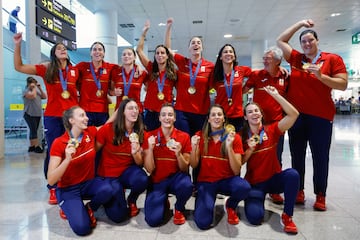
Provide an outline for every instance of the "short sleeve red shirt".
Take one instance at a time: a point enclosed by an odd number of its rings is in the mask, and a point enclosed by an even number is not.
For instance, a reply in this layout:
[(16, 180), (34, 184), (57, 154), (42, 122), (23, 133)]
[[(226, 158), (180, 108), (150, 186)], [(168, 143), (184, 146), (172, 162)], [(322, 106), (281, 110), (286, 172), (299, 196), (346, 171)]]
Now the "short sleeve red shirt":
[(78, 105), (78, 97), (76, 85), (79, 77), (79, 72), (77, 68), (73, 66), (68, 66), (68, 70), (66, 73), (66, 69), (62, 69), (63, 78), (66, 79), (66, 89), (69, 93), (71, 97), (64, 99), (61, 95), (63, 91), (62, 85), (58, 76), (54, 79), (54, 83), (50, 84), (45, 79), (45, 75), (47, 67), (43, 65), (35, 65), (36, 69), (36, 75), (41, 76), (44, 80), (44, 82), (48, 96), (46, 110), (45, 108), (44, 116), (62, 117), (64, 111), (74, 106)]
[[(115, 65), (107, 62), (103, 62), (101, 68), (95, 73), (96, 79), (100, 81), (100, 89), (99, 89), (92, 74), (90, 67), (91, 62), (80, 62), (75, 66), (79, 69), (80, 77), (79, 81), (80, 97), (80, 106), (87, 112), (96, 112), (107, 113), (109, 104), (108, 99), (108, 93), (110, 81), (111, 73), (112, 70)], [(102, 94), (101, 96), (97, 96), (97, 91), (100, 90)]]
[[(291, 74), (287, 96), (288, 101), (294, 105), (300, 113), (308, 114), (326, 119), (332, 121), (335, 114), (335, 107), (331, 95), (331, 88), (325, 85), (312, 74), (302, 68), (303, 62), (312, 62), (304, 56), (305, 55), (293, 49), (289, 61), (291, 68)], [(345, 64), (340, 56), (330, 53), (322, 52), (316, 63), (317, 64), (321, 64), (321, 73), (331, 77), (340, 73), (347, 73)]]
[[(214, 182), (231, 177), (235, 175), (230, 166), (229, 158), (225, 156), (222, 156), (221, 151), (221, 146), (222, 142), (219, 141), (215, 143), (211, 138), (208, 143), (208, 153), (204, 153), (204, 140), (201, 132), (198, 132), (195, 134), (200, 136), (199, 151), (200, 149), (200, 169), (198, 177), (198, 182)], [(233, 144), (233, 148), (234, 152), (239, 154), (243, 154), (243, 149), (242, 142), (239, 135), (235, 133), (235, 138)]]
[[(158, 183), (172, 175), (180, 171), (175, 153), (169, 149), (166, 145), (166, 141), (161, 129), (161, 128), (148, 132), (145, 136), (143, 146), (144, 151), (149, 148), (148, 143), (148, 139), (151, 135), (157, 137), (156, 141), (157, 141), (155, 146), (153, 150), (153, 154), (155, 163), (155, 170), (152, 174), (151, 177), (154, 183)], [(173, 129), (171, 136), (171, 138), (180, 143), (182, 147), (181, 152), (184, 153), (190, 153), (191, 149), (190, 138), (188, 134), (177, 129)]]
[(275, 87), (278, 91), (281, 96), (286, 97), (286, 93), (288, 85), (289, 79), (285, 76), (279, 71), (273, 78), (266, 70), (262, 69), (264, 70), (253, 71), (250, 76), (248, 80), (245, 84), (245, 87), (253, 88), (253, 101), (257, 103), (262, 109), (264, 113), (264, 120), (269, 123), (281, 120), (283, 116), (283, 112), (282, 107), (278, 104), (274, 98), (269, 95), (263, 88), (267, 86), (271, 86)]
[[(190, 86), (190, 71), (189, 67), (190, 59), (186, 58), (179, 54), (175, 54), (174, 58), (176, 63), (178, 67), (178, 78), (175, 86), (177, 91), (175, 109), (186, 112), (198, 114), (206, 114), (209, 108), (210, 104), (209, 91), (211, 78), (214, 68), (214, 64), (202, 58), (201, 66), (200, 66), (198, 74), (197, 74), (194, 86), (196, 90), (195, 94), (191, 94), (187, 91)], [(195, 73), (197, 64), (192, 64), (192, 73)]]
[(113, 144), (114, 132), (112, 123), (107, 123), (100, 128), (98, 132), (96, 141), (103, 145), (102, 150), (101, 157), (98, 169), (98, 175), (102, 177), (119, 177), (127, 168), (135, 163), (133, 158), (131, 154), (131, 145), (128, 137), (124, 137), (123, 142), (117, 146)]
[[(221, 81), (214, 81), (214, 87), (216, 91), (217, 97), (216, 95), (215, 103), (219, 104), (223, 107), (227, 117), (232, 118), (243, 117), (243, 97), (242, 90), (244, 78), (249, 76), (251, 72), (250, 68), (246, 66), (236, 66), (234, 70), (234, 78), (232, 88), (232, 93), (230, 97), (232, 99), (232, 103), (233, 104), (229, 105), (228, 98), (223, 78)], [(226, 80), (229, 87), (230, 87), (230, 80), (231, 74), (226, 74)]]
[[(143, 106), (140, 99), (142, 85), (144, 81), (148, 74), (144, 71), (140, 71), (140, 69), (136, 65), (134, 66), (135, 70), (135, 71), (132, 82), (131, 82), (127, 96), (130, 98), (134, 99), (138, 105), (140, 113), (141, 112), (143, 111)], [(124, 79), (127, 85), (128, 84), (130, 79), (131, 74), (131, 70), (128, 74), (125, 70), (125, 77), (123, 76), (122, 71), (122, 67), (118, 66), (115, 66), (114, 70), (112, 71), (112, 75), (111, 77), (114, 82), (114, 87), (117, 88), (121, 88), (122, 90), (122, 94), (121, 96), (117, 96), (116, 105), (116, 109), (118, 108), (122, 100), (123, 96), (125, 96)]]
[[(279, 138), (283, 133), (279, 130), (277, 121), (269, 125), (265, 125), (263, 129), (263, 134), (259, 133), (262, 138), (261, 143), (257, 145), (253, 153), (247, 162), (247, 169), (246, 173), (245, 178), (250, 184), (255, 184), (260, 183), (267, 180), (277, 173), (281, 172), (281, 167), (279, 162), (277, 158), (277, 145)], [(244, 143), (244, 152), (248, 147), (247, 143)]]
[(174, 80), (170, 80), (167, 78), (165, 78), (165, 82), (163, 87), (162, 92), (164, 95), (164, 99), (162, 100), (161, 101), (158, 97), (158, 93), (160, 92), (158, 86), (158, 81), (161, 82), (165, 74), (165, 71), (160, 72), (160, 74), (159, 79), (153, 79), (151, 78), (152, 70), (152, 62), (149, 62), (148, 66), (146, 66), (147, 72), (148, 70), (148, 75), (145, 81), (146, 89), (146, 94), (144, 102), (144, 108), (151, 111), (160, 112), (161, 106), (165, 103), (171, 103), (173, 98), (173, 94), (172, 93), (175, 82)]
[[(97, 130), (94, 126), (89, 126), (83, 133), (82, 139), (73, 156), (71, 161), (60, 180), (58, 181), (57, 185), (59, 188), (63, 188), (75, 185), (94, 178), (95, 174), (95, 138)], [(61, 136), (55, 139), (51, 147), (50, 156), (60, 157), (62, 160), (65, 159), (65, 149), (67, 145), (70, 138), (69, 134), (66, 132)]]

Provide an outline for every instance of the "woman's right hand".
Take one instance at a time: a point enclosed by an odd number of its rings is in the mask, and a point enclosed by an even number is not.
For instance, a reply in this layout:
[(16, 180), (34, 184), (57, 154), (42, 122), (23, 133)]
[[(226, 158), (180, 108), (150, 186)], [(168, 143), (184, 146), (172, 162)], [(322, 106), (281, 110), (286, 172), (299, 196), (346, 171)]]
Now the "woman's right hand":
[(65, 152), (66, 159), (67, 159), (71, 160), (73, 155), (74, 154), (76, 153), (76, 149), (74, 144), (72, 143), (68, 143), (66, 147)]
[(191, 137), (191, 145), (194, 150), (199, 144), (200, 140), (200, 136), (196, 135), (195, 135)]
[(17, 44), (21, 43), (22, 39), (22, 33), (20, 32), (15, 34), (14, 33), (13, 39), (15, 44)]

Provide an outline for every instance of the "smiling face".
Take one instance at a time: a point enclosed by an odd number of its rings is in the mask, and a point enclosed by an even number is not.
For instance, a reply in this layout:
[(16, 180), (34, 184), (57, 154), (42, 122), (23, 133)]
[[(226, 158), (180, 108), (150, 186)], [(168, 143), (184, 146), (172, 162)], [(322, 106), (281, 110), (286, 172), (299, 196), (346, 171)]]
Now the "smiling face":
[(259, 107), (255, 104), (253, 103), (249, 103), (245, 108), (245, 114), (244, 119), (248, 121), (249, 125), (257, 125), (261, 124), (263, 115)]
[(157, 49), (156, 47), (155, 54), (155, 59), (158, 64), (165, 64), (168, 58), (168, 56), (165, 48), (161, 46), (160, 45)]
[(174, 125), (174, 123), (176, 120), (174, 108), (171, 106), (165, 106), (161, 108), (159, 116), (159, 120), (160, 122), (162, 127), (168, 128), (172, 128)]
[(92, 46), (90, 54), (92, 61), (100, 62), (104, 59), (105, 51), (103, 47), (100, 43), (96, 43)]
[(57, 44), (55, 48), (55, 52), (54, 53), (57, 59), (62, 60), (68, 59), (67, 49), (64, 44), (59, 43), (61, 44)]
[(135, 62), (135, 54), (133, 50), (128, 48), (127, 48), (123, 50), (121, 58), (122, 60), (122, 64), (125, 65), (133, 65)]
[(263, 61), (264, 69), (268, 72), (272, 72), (278, 69), (279, 66), (281, 62), (281, 60), (278, 60), (274, 58), (274, 55), (272, 51), (265, 53), (263, 57)]
[(236, 59), (235, 52), (232, 46), (227, 46), (229, 45), (225, 46), (221, 52), (220, 60), (224, 63), (229, 64), (230, 64), (237, 60)]
[(300, 40), (300, 44), (303, 51), (306, 56), (314, 56), (317, 54), (318, 50), (318, 41), (313, 34), (309, 32), (303, 35), (302, 36)]
[(189, 51), (191, 55), (201, 55), (201, 53), (203, 49), (202, 40), (198, 37), (193, 37), (190, 42), (189, 45)]
[(212, 106), (214, 107), (211, 107), (208, 117), (208, 121), (210, 125), (212, 133), (214, 131), (216, 131), (222, 129), (225, 122), (225, 115), (222, 108), (216, 106)]
[(74, 110), (71, 118), (69, 118), (69, 121), (73, 129), (74, 128), (75, 128), (83, 130), (87, 128), (88, 126), (88, 120), (89, 120), (87, 116), (85, 111), (81, 108), (79, 107), (75, 109)]
[(125, 105), (124, 112), (124, 117), (125, 122), (130, 123), (135, 123), (137, 121), (139, 114), (139, 109), (137, 103), (134, 101), (130, 101)]

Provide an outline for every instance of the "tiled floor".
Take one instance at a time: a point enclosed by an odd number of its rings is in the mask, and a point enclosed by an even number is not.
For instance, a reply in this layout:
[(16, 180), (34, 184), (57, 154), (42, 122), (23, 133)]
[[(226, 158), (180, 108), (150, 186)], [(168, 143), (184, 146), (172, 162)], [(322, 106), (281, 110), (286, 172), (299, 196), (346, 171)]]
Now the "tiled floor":
[[(240, 203), (238, 210), (241, 218), (240, 224), (233, 226), (227, 224), (222, 206), (223, 200), (218, 198), (216, 209), (216, 224), (214, 228), (203, 232), (197, 228), (193, 220), (192, 213), (194, 202), (192, 197), (187, 205), (187, 221), (184, 225), (178, 226), (173, 224), (171, 219), (163, 226), (156, 228), (151, 228), (145, 223), (143, 209), (138, 216), (120, 224), (112, 224), (106, 217), (101, 208), (96, 214), (98, 221), (98, 225), (91, 235), (83, 238), (90, 239), (190, 239), (314, 239), (360, 239), (360, 206), (360, 114), (356, 115), (337, 115), (334, 123), (333, 142), (331, 152), (329, 183), (327, 195), (327, 202), (328, 210), (324, 212), (317, 212), (313, 210), (314, 196), (312, 192), (312, 165), (310, 155), (307, 160), (306, 189), (306, 205), (295, 207), (294, 220), (300, 232), (296, 235), (288, 235), (283, 232), (279, 222), (282, 207), (266, 201), (267, 214), (264, 223), (260, 226), (252, 226), (248, 224), (243, 209), (243, 203)], [(78, 238), (69, 227), (67, 222), (59, 218), (58, 211), (58, 206), (47, 205), (47, 196), (46, 183), (43, 177), (43, 154), (27, 153), (27, 141), (23, 138), (6, 138), (6, 145), (5, 160), (0, 160), (0, 239), (71, 239)], [(288, 146), (285, 142), (284, 167), (288, 167), (290, 163)], [(142, 195), (138, 203), (139, 207), (143, 208), (144, 196)], [(174, 199), (170, 198), (171, 203), (174, 204)]]

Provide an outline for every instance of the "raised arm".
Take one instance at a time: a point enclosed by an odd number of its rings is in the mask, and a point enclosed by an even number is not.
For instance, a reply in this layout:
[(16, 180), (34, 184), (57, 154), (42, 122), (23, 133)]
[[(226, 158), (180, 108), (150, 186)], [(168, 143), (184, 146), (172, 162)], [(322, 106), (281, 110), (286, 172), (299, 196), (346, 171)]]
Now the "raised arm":
[(235, 135), (236, 133), (232, 131), (232, 132), (229, 133), (226, 139), (226, 146), (228, 154), (230, 166), (232, 170), (235, 175), (240, 175), (241, 168), (242, 164), (242, 158), (241, 154), (237, 153), (234, 152), (233, 147), (233, 143), (235, 139)]
[(279, 103), (286, 114), (279, 122), (278, 127), (280, 131), (284, 132), (290, 128), (295, 122), (299, 114), (299, 113), (296, 108), (283, 97), (279, 94), (276, 88), (272, 86), (268, 86), (263, 89), (269, 94)]
[(147, 33), (150, 27), (150, 22), (151, 21), (147, 20), (144, 25), (143, 30), (143, 31), (140, 38), (137, 46), (136, 51), (140, 60), (140, 61), (145, 68), (148, 64), (149, 63), (149, 59), (148, 58), (144, 52), (144, 43), (146, 36)]
[(171, 29), (173, 22), (173, 18), (168, 18), (167, 21), (165, 36), (165, 45), (170, 51), (174, 56), (173, 50), (172, 52), (171, 50)]
[(196, 168), (198, 165), (199, 164), (200, 152), (199, 147), (200, 137), (201, 136), (195, 135), (191, 137), (191, 143), (192, 149), (190, 153), (190, 165), (192, 168)]
[(292, 37), (299, 29), (303, 27), (310, 28), (314, 26), (314, 24), (312, 20), (310, 19), (306, 19), (308, 20), (302, 20), (294, 24), (281, 33), (277, 39), (277, 43), (278, 47), (282, 49), (284, 58), (287, 60), (289, 60), (292, 50), (293, 49), (288, 42), (289, 42)]
[(25, 64), (23, 64), (21, 56), (21, 49), (22, 33), (16, 33), (13, 38), (15, 46), (14, 49), (14, 66), (16, 71), (21, 72), (26, 74), (35, 75), (36, 73), (36, 69), (35, 65)]
[(144, 150), (144, 167), (150, 175), (155, 169), (155, 163), (154, 159), (153, 150), (155, 146), (156, 138), (155, 136), (151, 136), (147, 139), (148, 143), (148, 148)]

